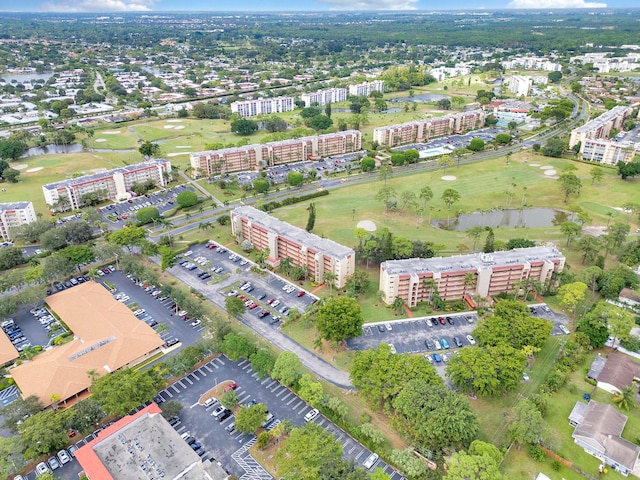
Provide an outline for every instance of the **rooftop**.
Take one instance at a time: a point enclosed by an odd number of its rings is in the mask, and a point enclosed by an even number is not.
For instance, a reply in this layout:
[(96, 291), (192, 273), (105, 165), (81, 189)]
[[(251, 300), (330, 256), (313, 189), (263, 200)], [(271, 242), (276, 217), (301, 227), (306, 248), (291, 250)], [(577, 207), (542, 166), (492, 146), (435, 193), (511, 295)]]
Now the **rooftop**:
[(32, 359), (12, 369), (11, 373), (25, 398), (31, 395), (37, 396), (45, 407), (52, 404), (51, 394), (59, 395), (60, 400), (65, 400), (86, 390), (91, 385), (91, 380), (87, 372), (93, 370), (101, 377), (131, 363), (162, 346), (164, 342), (161, 338), (150, 326), (136, 318), (130, 309), (113, 298), (111, 294), (100, 284), (90, 281), (47, 297), (45, 301), (74, 334), (74, 339), (66, 344), (50, 348)]
[(617, 352), (613, 352), (607, 357), (606, 362), (599, 375), (596, 377), (596, 381), (612, 385), (621, 391), (624, 386), (632, 385), (635, 378), (640, 378), (640, 364), (636, 363), (632, 358), (624, 354)]
[(251, 206), (242, 206), (233, 210), (234, 214), (247, 218), (252, 222), (298, 243), (327, 254), (336, 258), (343, 258), (350, 255), (354, 255), (354, 250), (337, 243), (331, 240), (320, 237), (276, 218)]
[(7, 336), (4, 331), (0, 333), (0, 366), (11, 362), (19, 357), (18, 352)]
[(565, 258), (554, 246), (539, 246), (505, 251), (498, 251), (491, 254), (480, 253), (448, 257), (420, 258), (386, 261), (381, 264), (381, 268), (385, 269), (388, 274), (419, 274), (431, 272), (439, 272), (472, 271), (490, 267), (500, 267), (512, 265), (522, 265), (529, 262), (536, 262)]
[(28, 208), (31, 203), (32, 202), (22, 201), (23, 202), (18, 202), (0, 203), (0, 212), (3, 212), (9, 210), (19, 210)]
[(65, 187), (99, 180), (113, 176), (115, 174), (120, 173), (124, 174), (155, 165), (160, 165), (166, 163), (166, 159), (159, 159), (154, 158), (140, 163), (117, 168), (96, 173), (68, 179), (44, 185), (43, 188), (50, 190), (54, 190), (61, 187)]
[(613, 120), (617, 117), (623, 114), (628, 110), (630, 112), (632, 111), (631, 107), (625, 106), (617, 106), (605, 112), (596, 118), (579, 127), (574, 130), (580, 132), (587, 132), (592, 130), (608, 122)]
[(406, 126), (416, 125), (423, 124), (436, 121), (449, 120), (454, 119), (460, 117), (464, 117), (481, 113), (484, 114), (484, 110), (476, 109), (467, 111), (449, 114), (441, 117), (437, 117), (419, 120), (415, 120), (399, 124), (389, 125), (377, 127), (374, 129), (379, 131), (390, 130), (400, 128)]

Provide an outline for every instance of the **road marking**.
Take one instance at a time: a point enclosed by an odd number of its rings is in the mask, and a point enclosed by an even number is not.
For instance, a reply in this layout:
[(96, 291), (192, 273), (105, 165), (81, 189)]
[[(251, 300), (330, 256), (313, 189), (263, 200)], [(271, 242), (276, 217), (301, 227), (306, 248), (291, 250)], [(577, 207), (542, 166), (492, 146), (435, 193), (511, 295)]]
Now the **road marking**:
[(268, 385), (266, 387), (268, 390), (273, 384), (277, 383), (276, 380), (272, 380), (272, 382)]
[(173, 395), (167, 390), (164, 392), (171, 398), (173, 398)]
[(283, 401), (283, 402), (293, 394), (292, 392), (289, 392), (286, 396), (282, 397), (281, 401)]
[(261, 383), (261, 385), (263, 385), (270, 380), (270, 377), (266, 377)]
[(241, 367), (247, 363), (247, 361), (248, 360), (244, 359), (242, 361), (238, 363), (238, 366), (242, 366)]
[(306, 404), (298, 413), (298, 414), (302, 414), (308, 407)]
[(289, 390), (285, 389), (287, 388), (282, 388), (284, 389), (277, 394), (276, 393), (276, 397), (278, 397)]
[(255, 379), (257, 379), (258, 375), (255, 371), (254, 373), (252, 373), (251, 377)]
[(340, 435), (335, 439), (339, 441), (344, 437), (344, 433), (340, 433)]
[(209, 367), (206, 363), (203, 367), (209, 371), (211, 373), (214, 371), (210, 368)]
[(247, 399), (251, 397), (251, 395), (249, 394), (245, 394), (247, 395), (244, 395), (238, 398), (239, 402), (241, 403), (245, 401)]
[(364, 452), (365, 454), (365, 450), (362, 450), (355, 458), (356, 461), (361, 457)]
[(184, 377), (184, 381), (185, 380), (191, 385), (195, 384), (192, 382), (194, 381), (191, 381), (188, 377)]
[(225, 362), (220, 359), (220, 357), (218, 357), (214, 360), (220, 363), (221, 365), (225, 365)]
[(194, 403), (194, 404), (190, 406), (190, 408), (194, 408), (196, 406), (200, 405), (199, 402), (198, 402)]
[[(300, 404), (304, 403), (302, 401), (298, 401), (298, 402), (293, 408), (292, 406), (292, 410), (296, 410), (300, 405)], [(295, 398), (294, 399), (295, 401)]]
[(174, 384), (172, 386), (171, 384), (171, 388), (176, 392), (174, 393), (180, 393), (180, 390), (175, 387), (175, 384)]
[(175, 383), (177, 383), (184, 389), (186, 389), (187, 388), (183, 382), (182, 384), (182, 380), (186, 380), (188, 379), (185, 377), (182, 378), (184, 379), (180, 379), (180, 380)]
[(195, 372), (192, 372), (188, 375), (191, 376), (192, 376), (195, 381), (199, 381), (201, 379), (195, 375)]
[(205, 377), (207, 376), (202, 369), (202, 367), (198, 369), (197, 372), (204, 376)]

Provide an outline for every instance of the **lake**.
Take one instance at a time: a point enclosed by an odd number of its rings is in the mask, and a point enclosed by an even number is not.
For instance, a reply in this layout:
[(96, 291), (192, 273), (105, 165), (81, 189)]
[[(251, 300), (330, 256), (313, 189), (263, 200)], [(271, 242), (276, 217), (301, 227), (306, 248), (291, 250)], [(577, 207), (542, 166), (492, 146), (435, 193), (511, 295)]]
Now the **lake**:
[(438, 94), (419, 94), (412, 97), (400, 97), (389, 100), (394, 103), (405, 102), (419, 102), (417, 103), (426, 102), (434, 102), (443, 99), (449, 99), (450, 97), (446, 95)]
[(515, 228), (522, 227), (531, 227), (536, 228), (556, 226), (561, 224), (566, 221), (575, 221), (575, 215), (568, 212), (550, 208), (528, 208), (524, 209), (515, 209), (497, 210), (486, 212), (476, 212), (468, 214), (463, 214), (456, 218), (451, 218), (449, 227), (446, 220), (432, 222), (436, 227), (456, 231), (465, 231), (475, 226), (496, 228), (497, 227)]
[(54, 75), (51, 71), (47, 73), (35, 73), (13, 74), (9, 74), (0, 76), (6, 83), (10, 84), (14, 80), (18, 83), (32, 82), (36, 80), (42, 80), (46, 81)]

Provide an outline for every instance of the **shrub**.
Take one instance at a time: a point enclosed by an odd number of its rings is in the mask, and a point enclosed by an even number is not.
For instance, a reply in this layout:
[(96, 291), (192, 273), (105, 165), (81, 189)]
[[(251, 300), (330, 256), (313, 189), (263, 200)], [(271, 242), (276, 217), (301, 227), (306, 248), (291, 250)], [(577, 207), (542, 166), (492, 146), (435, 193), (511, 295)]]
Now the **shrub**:
[(177, 195), (176, 200), (177, 204), (182, 208), (187, 208), (197, 204), (199, 202), (198, 197), (196, 193), (192, 191), (183, 191)]
[(539, 462), (543, 461), (545, 457), (545, 454), (541, 447), (537, 445), (530, 445), (529, 450), (529, 455), (535, 460)]
[(160, 214), (157, 208), (153, 207), (144, 207), (139, 210), (136, 214), (136, 218), (139, 224), (142, 225), (150, 223), (160, 218)]
[(561, 463), (557, 460), (554, 460), (551, 465), (552, 469), (555, 471), (559, 471), (561, 467)]
[(258, 435), (257, 441), (257, 445), (258, 449), (263, 450), (266, 448), (270, 440), (270, 435), (268, 432), (264, 431)]

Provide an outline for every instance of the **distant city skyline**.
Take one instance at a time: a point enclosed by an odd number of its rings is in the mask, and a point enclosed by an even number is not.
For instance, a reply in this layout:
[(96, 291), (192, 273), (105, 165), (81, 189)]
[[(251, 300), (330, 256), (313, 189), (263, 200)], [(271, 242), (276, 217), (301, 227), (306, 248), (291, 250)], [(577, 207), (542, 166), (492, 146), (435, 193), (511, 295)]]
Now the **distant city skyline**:
[(290, 0), (247, 0), (231, 3), (207, 0), (120, 0), (24, 0), (20, 2), (14, 2), (10, 0), (0, 0), (0, 11), (31, 12), (35, 13), (56, 12), (66, 13), (99, 12), (109, 13), (122, 12), (157, 12), (204, 11), (208, 12), (225, 11), (259, 12), (344, 10), (345, 11), (401, 11), (483, 9), (529, 8), (535, 9), (582, 8), (590, 9), (601, 8), (627, 8), (638, 7), (638, 0), (450, 0), (446, 2), (438, 2), (431, 0), (357, 0), (353, 2), (342, 0), (308, 0), (304, 3)]

